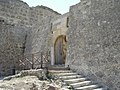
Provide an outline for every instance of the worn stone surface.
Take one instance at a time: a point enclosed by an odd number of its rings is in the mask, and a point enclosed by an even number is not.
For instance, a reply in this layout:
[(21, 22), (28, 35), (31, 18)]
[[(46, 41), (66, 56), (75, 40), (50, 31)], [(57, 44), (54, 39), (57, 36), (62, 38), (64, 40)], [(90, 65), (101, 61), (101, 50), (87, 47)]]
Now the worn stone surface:
[(3, 75), (13, 74), (12, 73), (12, 69), (15, 68), (20, 69), (18, 68), (19, 64), (20, 63), (18, 63), (21, 58), (22, 60), (22, 56), (20, 55), (23, 55), (24, 51), (25, 51), (23, 47), (22, 49), (23, 45), (24, 47), (26, 32), (27, 34), (26, 30), (27, 32), (27, 28), (23, 27), (21, 27), (9, 24), (9, 23), (4, 22), (0, 22), (0, 76)]
[(48, 72), (44, 69), (36, 69), (38, 70), (34, 69), (30, 69), (32, 70), (23, 70), (18, 73), (18, 74), (10, 76), (4, 78), (3, 80), (10, 80), (14, 78), (18, 78), (28, 76), (37, 76), (37, 78), (42, 79), (47, 79), (47, 75), (46, 77), (47, 73)]
[[(47, 7), (43, 6), (29, 7), (30, 6), (26, 3), (20, 0), (0, 0), (0, 42), (1, 40), (0, 47), (0, 76), (3, 75), (8, 75), (12, 74), (12, 68), (18, 69), (20, 68), (24, 69), (28, 69), (32, 68), (31, 62), (30, 62), (32, 59), (32, 54), (38, 52), (45, 50), (47, 51), (49, 39), (48, 40), (50, 33), (49, 35), (51, 28), (51, 20), (56, 17), (60, 15), (60, 14)], [(25, 61), (25, 57), (29, 59), (29, 61)], [(23, 63), (19, 62), (22, 61)], [(39, 54), (38, 56), (40, 56)]]
[(91, 79), (96, 80), (104, 85), (109, 86), (107, 87), (111, 90), (119, 90), (120, 88), (120, 83), (119, 85), (120, 79), (119, 80), (120, 76), (120, 1), (118, 0), (82, 0), (80, 4), (75, 5), (70, 8), (70, 20), (68, 33), (68, 53), (67, 57), (66, 66), (69, 65), (71, 69), (72, 69), (86, 76)]
[(26, 77), (14, 78), (13, 79), (4, 81), (0, 80), (0, 90), (45, 90), (43, 89), (47, 90), (49, 87), (50, 82), (48, 81), (43, 81), (45, 80), (41, 81), (35, 76), (24, 76)]
[(0, 0), (0, 16), (1, 16), (7, 21), (11, 23), (22, 25), (23, 25), (26, 24), (24, 25), (29, 25), (29, 6), (27, 5), (28, 4), (20, 0)]
[[(32, 55), (33, 54), (35, 55), (33, 56), (34, 58), (39, 58), (40, 61), (41, 59), (41, 51), (45, 56), (45, 54), (50, 52), (51, 35), (53, 33), (51, 32), (52, 26), (52, 20), (58, 16), (59, 16), (59, 14), (55, 14), (54, 12), (50, 10), (50, 12), (45, 6), (45, 11), (44, 8), (42, 7), (43, 8), (41, 19), (40, 17), (38, 22), (32, 22), (36, 24), (32, 26), (32, 30), (29, 32), (26, 44), (26, 49), (25, 53), (27, 57), (31, 57), (32, 57)], [(39, 6), (33, 9), (36, 9), (33, 11), (37, 10), (41, 10), (41, 6), (40, 8)], [(36, 64), (40, 63), (38, 62), (33, 66), (36, 66)], [(50, 54), (49, 57), (50, 59)], [(31, 59), (33, 58), (29, 58)]]
[(7, 21), (13, 24), (24, 25), (28, 26), (29, 27), (33, 26), (39, 22), (43, 21), (40, 19), (45, 18), (48, 16), (54, 17), (54, 15), (60, 15), (60, 14), (47, 7), (43, 6), (29, 7), (29, 5), (21, 0), (0, 0), (0, 16), (2, 17)]
[(25, 90), (71, 90), (67, 88), (71, 87), (69, 86), (68, 86), (63, 82), (59, 79), (57, 81), (55, 78), (55, 80), (51, 78), (48, 79), (44, 78), (46, 75), (45, 76), (46, 70), (40, 69), (37, 70), (33, 69), (31, 70), (24, 70), (22, 71), (18, 74), (12, 76), (6, 77), (2, 80), (0, 80), (0, 90), (9, 90), (7, 89), (11, 90), (15, 89), (13, 90), (22, 90), (20, 89)]

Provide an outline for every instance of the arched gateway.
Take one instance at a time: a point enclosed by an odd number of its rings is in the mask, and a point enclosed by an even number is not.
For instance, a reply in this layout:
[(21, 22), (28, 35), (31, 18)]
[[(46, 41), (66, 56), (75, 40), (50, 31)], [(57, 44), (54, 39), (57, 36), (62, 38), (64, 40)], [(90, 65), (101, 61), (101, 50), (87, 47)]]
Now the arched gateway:
[(52, 40), (51, 49), (51, 65), (58, 65), (65, 64), (66, 57), (67, 47), (67, 39), (66, 41), (68, 27), (69, 15), (69, 13), (67, 13), (63, 15), (57, 19), (53, 21), (51, 31), (52, 31), (52, 35), (51, 40)]

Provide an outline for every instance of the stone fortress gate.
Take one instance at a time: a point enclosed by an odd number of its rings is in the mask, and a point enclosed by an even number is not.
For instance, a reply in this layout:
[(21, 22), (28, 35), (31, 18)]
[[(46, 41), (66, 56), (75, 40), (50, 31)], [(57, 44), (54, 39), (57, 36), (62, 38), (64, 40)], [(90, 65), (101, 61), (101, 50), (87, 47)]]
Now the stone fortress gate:
[(67, 13), (61, 16), (57, 19), (53, 21), (52, 26), (52, 37), (51, 41), (52, 39), (51, 46), (51, 65), (54, 65), (65, 64), (66, 59), (67, 45), (67, 38), (66, 34), (68, 29), (68, 23), (69, 17), (68, 19), (69, 13)]
[(30, 68), (38, 65), (42, 61), (41, 56), (41, 52), (45, 54), (49, 51), (50, 65), (60, 65), (65, 64), (66, 68), (69, 64), (70, 69), (76, 72), (85, 76), (90, 79), (108, 87), (111, 90), (120, 90), (120, 0), (80, 0), (80, 3), (77, 4), (70, 7), (69, 13), (62, 15), (51, 9), (47, 7), (43, 6), (29, 7), (29, 5), (21, 0), (0, 0), (0, 58), (0, 76), (5, 75), (11, 75), (13, 68), (17, 70), (21, 69), (23, 67), (19, 65), (22, 64), (20, 61), (24, 62), (24, 69), (30, 69)]

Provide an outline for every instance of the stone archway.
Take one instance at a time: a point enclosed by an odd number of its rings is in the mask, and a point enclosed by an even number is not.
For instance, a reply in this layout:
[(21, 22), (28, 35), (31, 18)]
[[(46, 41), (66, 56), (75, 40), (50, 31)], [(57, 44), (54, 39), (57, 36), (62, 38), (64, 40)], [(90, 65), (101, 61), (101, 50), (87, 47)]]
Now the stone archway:
[(54, 55), (55, 65), (59, 65), (57, 64), (61, 65), (59, 64), (65, 64), (66, 56), (67, 49), (67, 45), (66, 36), (65, 35), (61, 35), (60, 37), (59, 35), (55, 41), (54, 46)]

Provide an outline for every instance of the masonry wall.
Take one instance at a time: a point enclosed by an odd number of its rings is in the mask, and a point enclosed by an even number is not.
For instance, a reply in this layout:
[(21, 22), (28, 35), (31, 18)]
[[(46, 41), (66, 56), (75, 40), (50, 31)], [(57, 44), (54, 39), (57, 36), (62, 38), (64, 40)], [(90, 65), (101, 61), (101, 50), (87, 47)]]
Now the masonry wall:
[(55, 11), (54, 11), (51, 9), (45, 6), (37, 6), (35, 7), (30, 7), (29, 16), (29, 18), (30, 22), (29, 20), (30, 26), (35, 26), (33, 25), (38, 24), (42, 26), (42, 24), (45, 20), (45, 19), (49, 18), (48, 19), (50, 18), (51, 20), (56, 17), (61, 15)]
[(34, 26), (36, 24), (40, 21), (42, 20), (40, 19), (47, 17), (47, 16), (51, 16), (52, 19), (55, 15), (61, 15), (55, 11), (54, 11), (51, 9), (47, 7), (43, 6), (29, 7), (29, 5), (21, 0), (0, 0), (0, 16), (3, 18), (8, 22), (12, 24), (16, 24), (21, 26), (25, 26), (23, 25), (30, 27)]
[(69, 65), (71, 69), (72, 69), (85, 76), (86, 76), (94, 81), (95, 80), (97, 80), (98, 83), (109, 88), (109, 90), (119, 90), (120, 88), (120, 1), (118, 0), (81, 0), (81, 2), (79, 4), (75, 5), (70, 8), (70, 16), (69, 29), (67, 33), (68, 37), (68, 50), (67, 57), (66, 66)]
[(12, 73), (12, 69), (14, 69), (14, 68), (18, 70), (19, 70), (21, 66), (20, 65), (19, 59), (20, 60), (22, 60), (23, 54), (25, 50), (23, 49), (26, 49), (22, 47), (25, 47), (25, 38), (27, 29), (24, 27), (15, 26), (2, 21), (1, 19), (0, 21), (0, 76), (5, 75), (11, 75)]
[[(0, 28), (0, 35), (1, 33), (0, 43), (1, 47), (0, 48), (1, 51), (0, 52), (0, 75), (8, 75), (12, 74), (12, 70), (10, 69), (14, 68), (17, 70), (21, 68), (24, 69), (28, 69), (32, 68), (31, 62), (32, 58), (32, 54), (38, 52), (45, 50), (47, 51), (49, 38), (50, 37), (51, 29), (51, 20), (56, 17), (59, 16), (60, 16), (60, 14), (47, 7), (43, 6), (29, 7), (30, 6), (26, 3), (20, 0), (0, 0), (0, 21), (5, 21), (1, 23), (0, 22), (1, 27)], [(25, 60), (25, 58), (28, 58), (28, 60)], [(8, 48), (12, 48), (10, 49), (8, 51)], [(2, 52), (3, 50), (4, 52), (3, 54)], [(9, 32), (10, 34), (6, 33)], [(5, 46), (4, 44), (5, 42)], [(40, 56), (39, 54), (38, 56)]]
[(0, 16), (2, 17), (9, 22), (14, 24), (25, 25), (29, 25), (29, 8), (28, 4), (27, 4), (24, 2), (20, 0), (0, 0)]
[[(32, 51), (33, 53), (41, 51), (44, 51), (42, 50), (46, 51), (50, 37), (52, 32), (51, 33), (52, 25), (52, 20), (57, 17), (61, 15), (52, 10), (44, 6), (37, 6), (36, 8), (35, 6), (31, 12), (30, 16), (32, 14), (34, 14), (35, 18), (36, 16), (38, 17), (33, 19), (35, 19), (35, 21), (33, 20), (30, 22), (32, 26), (31, 36), (33, 40), (32, 41)], [(36, 13), (31, 13), (34, 12)]]
[[(40, 58), (38, 59), (40, 62), (41, 58), (41, 52), (45, 54), (44, 55), (49, 52), (50, 52), (51, 37), (52, 31), (52, 20), (60, 16), (61, 15), (51, 9), (48, 8), (43, 6), (36, 6), (38, 7), (33, 7), (33, 9), (31, 11), (31, 14), (29, 15), (33, 14), (32, 12), (36, 12), (35, 11), (37, 12), (35, 13), (34, 14), (35, 18), (36, 16), (35, 20), (32, 20), (32, 18), (30, 24), (33, 26), (31, 27), (32, 29), (29, 34), (29, 38), (27, 40), (26, 46), (26, 50), (25, 55), (26, 53), (27, 57), (29, 57), (33, 54), (34, 54), (34, 58)], [(36, 63), (34, 66), (36, 67), (37, 61)], [(39, 12), (39, 17), (38, 15)], [(31, 57), (30, 59), (32, 59)], [(36, 53), (38, 54), (35, 54)]]

